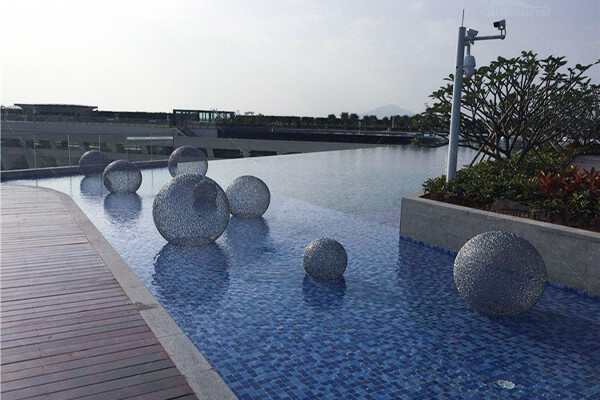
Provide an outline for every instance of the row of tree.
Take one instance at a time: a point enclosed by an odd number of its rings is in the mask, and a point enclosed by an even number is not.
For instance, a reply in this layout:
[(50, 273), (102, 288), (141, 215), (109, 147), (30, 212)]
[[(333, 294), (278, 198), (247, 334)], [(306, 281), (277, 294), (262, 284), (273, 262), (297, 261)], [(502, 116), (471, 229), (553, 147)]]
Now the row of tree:
[(359, 117), (359, 115), (355, 113), (342, 112), (339, 117), (334, 114), (329, 114), (328, 117), (275, 116), (259, 114), (255, 114), (252, 112), (247, 112), (243, 114), (237, 113), (233, 119), (229, 120), (221, 120), (217, 121), (218, 124), (239, 125), (250, 125), (259, 126), (263, 125), (279, 127), (327, 129), (366, 130), (383, 130), (406, 131), (417, 129), (417, 123), (419, 116), (413, 117), (396, 115), (392, 117), (385, 117), (380, 119), (375, 115)]
[[(243, 125), (322, 129), (369, 130), (413, 131), (418, 129), (419, 115), (413, 117), (397, 115), (390, 117), (379, 118), (374, 115), (360, 117), (355, 113), (342, 112), (339, 117), (334, 114), (330, 114), (326, 117), (292, 116), (280, 116), (257, 114), (253, 112), (238, 113), (231, 119), (219, 119), (215, 122), (220, 125)], [(117, 111), (92, 111), (93, 118), (112, 120), (117, 119), (135, 119), (146, 120), (155, 122), (159, 121), (176, 121), (172, 113), (156, 112), (145, 112), (139, 111), (135, 112)], [(23, 115), (23, 109), (16, 107), (8, 107), (2, 106), (1, 115)]]
[[(477, 69), (474, 75), (464, 81), (460, 114), (460, 145), (477, 149), (480, 156), (500, 160), (507, 160), (519, 164), (529, 152), (552, 146), (559, 149), (568, 144), (586, 147), (600, 145), (600, 85), (593, 83), (586, 73), (600, 61), (587, 65), (567, 66), (566, 58), (552, 56), (541, 59), (534, 53), (530, 51), (509, 59), (500, 57), (489, 65)], [(434, 104), (426, 109), (419, 121), (420, 129), (446, 135), (450, 124), (454, 75), (445, 79), (450, 82), (433, 93)]]

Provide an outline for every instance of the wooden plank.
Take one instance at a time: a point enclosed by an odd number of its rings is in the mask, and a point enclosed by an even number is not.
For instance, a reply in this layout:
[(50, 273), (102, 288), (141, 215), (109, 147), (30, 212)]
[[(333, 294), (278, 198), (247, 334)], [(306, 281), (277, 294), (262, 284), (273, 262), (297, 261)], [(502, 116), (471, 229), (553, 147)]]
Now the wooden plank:
[(93, 329), (107, 327), (118, 324), (136, 321), (143, 321), (140, 315), (135, 313), (129, 313), (129, 314), (107, 318), (103, 320), (96, 320), (82, 323), (82, 322), (56, 327), (38, 328), (31, 330), (12, 332), (2, 334), (2, 343), (19, 340), (38, 338), (45, 338), (42, 340), (47, 341), (49, 337), (53, 337), (59, 335), (80, 335), (89, 332)]
[(94, 282), (84, 282), (66, 285), (62, 283), (57, 283), (29, 288), (30, 287), (20, 288), (4, 289), (0, 295), (0, 301), (7, 302), (51, 296), (62, 294), (70, 293), (74, 294), (96, 289), (100, 290), (104, 288), (116, 287), (118, 285), (114, 279), (107, 279)]
[[(117, 400), (131, 398), (132, 396), (139, 395), (143, 398), (147, 397), (148, 393), (152, 393), (161, 390), (176, 388), (185, 384), (185, 379), (181, 376), (169, 376), (170, 370), (165, 370), (165, 372), (158, 371), (155, 375), (158, 379), (162, 376), (166, 376), (166, 378), (147, 381), (144, 376), (136, 377), (135, 381), (141, 381), (140, 385), (130, 386), (116, 386), (123, 384), (119, 381), (110, 382), (103, 388), (110, 387), (115, 387), (115, 389), (101, 392), (94, 396), (85, 397), (86, 400), (102, 400), (106, 399)], [(58, 399), (70, 399), (75, 398), (72, 393), (66, 392), (59, 392), (57, 397), (51, 396), (49, 400)], [(60, 397), (64, 393), (69, 397)], [(176, 395), (169, 398), (176, 398)]]
[(48, 317), (74, 313), (84, 311), (96, 310), (102, 308), (110, 308), (116, 306), (131, 304), (131, 303), (128, 299), (117, 297), (114, 301), (100, 304), (94, 303), (82, 302), (70, 308), (62, 308), (55, 310), (51, 310), (37, 311), (24, 315), (18, 312), (14, 315), (10, 316), (6, 315), (2, 315), (2, 321), (7, 322), (22, 321), (31, 319)]
[(2, 351), (15, 348), (30, 347), (33, 345), (40, 344), (45, 346), (54, 347), (54, 342), (59, 342), (71, 339), (79, 339), (81, 336), (84, 339), (96, 334), (105, 333), (139, 327), (145, 327), (145, 322), (140, 318), (124, 322), (120, 322), (112, 323), (115, 321), (111, 320), (111, 322), (100, 326), (91, 328), (58, 333), (33, 337), (20, 338), (9, 340), (2, 340), (0, 347)]
[(69, 326), (74, 326), (81, 327), (89, 323), (103, 324), (105, 320), (113, 318), (118, 318), (131, 315), (138, 315), (135, 308), (131, 307), (127, 307), (122, 309), (112, 310), (100, 312), (86, 313), (76, 314), (68, 318), (62, 318), (57, 320), (43, 321), (36, 319), (29, 323), (23, 324), (3, 324), (2, 328), (0, 331), (1, 335), (7, 335), (15, 333), (34, 331), (39, 332), (45, 329), (58, 328), (68, 329)]
[(8, 391), (3, 391), (2, 396), (3, 400), (14, 400), (39, 396), (47, 396), (50, 398), (65, 399), (79, 397), (84, 395), (106, 391), (111, 388), (119, 388), (128, 386), (132, 380), (134, 384), (144, 383), (149, 380), (158, 379), (176, 376), (179, 372), (173, 367), (173, 363), (169, 360), (162, 360), (155, 362), (151, 362), (136, 366), (125, 368), (112, 370), (107, 372), (67, 379), (57, 382), (52, 382), (44, 385), (30, 386), (25, 388)]
[(104, 342), (102, 346), (89, 348), (82, 350), (78, 350), (56, 355), (47, 355), (43, 358), (38, 357), (27, 360), (19, 360), (2, 365), (2, 374), (19, 371), (37, 368), (37, 367), (48, 368), (53, 365), (58, 364), (64, 364), (68, 362), (82, 359), (91, 358), (99, 355), (108, 354), (115, 352), (122, 352), (131, 349), (135, 349), (139, 347), (154, 345), (158, 343), (151, 333), (147, 333), (129, 336), (124, 336), (113, 339), (110, 343)]
[(50, 295), (41, 299), (38, 298), (12, 301), (4, 303), (2, 309), (5, 312), (16, 310), (21, 310), (53, 305), (68, 304), (73, 305), (75, 302), (92, 299), (106, 299), (115, 296), (122, 296), (123, 292), (121, 288), (117, 286), (116, 287), (106, 288), (104, 286), (100, 286), (97, 290), (91, 290), (87, 292), (79, 293), (60, 294)]
[(94, 356), (78, 357), (80, 358), (60, 362), (49, 365), (38, 365), (13, 371), (2, 372), (2, 381), (6, 382), (39, 376), (48, 376), (63, 371), (80, 368), (92, 365), (108, 363), (114, 361), (130, 358), (147, 354), (156, 353), (167, 354), (162, 351), (162, 347), (158, 343), (132, 348), (128, 342), (126, 350), (120, 351), (114, 351), (106, 354), (102, 354)]
[(0, 220), (2, 232), (0, 236), (0, 280), (2, 284), (0, 295), (0, 311), (3, 317), (0, 331), (2, 399), (67, 399), (83, 397), (90, 399), (113, 399), (132, 398), (157, 400), (178, 398), (195, 399), (194, 393), (114, 278), (102, 259), (58, 198), (52, 193), (31, 188), (0, 185)]
[(26, 389), (32, 386), (49, 385), (47, 384), (83, 377), (90, 375), (103, 373), (123, 368), (130, 368), (144, 364), (160, 361), (168, 359), (168, 355), (160, 349), (159, 350), (148, 354), (134, 355), (130, 354), (130, 357), (121, 358), (114, 360), (110, 360), (100, 363), (82, 365), (78, 368), (67, 369), (60, 371), (56, 371), (51, 374), (44, 374), (28, 377), (19, 376), (19, 379), (12, 380), (3, 382), (3, 391), (7, 392)]

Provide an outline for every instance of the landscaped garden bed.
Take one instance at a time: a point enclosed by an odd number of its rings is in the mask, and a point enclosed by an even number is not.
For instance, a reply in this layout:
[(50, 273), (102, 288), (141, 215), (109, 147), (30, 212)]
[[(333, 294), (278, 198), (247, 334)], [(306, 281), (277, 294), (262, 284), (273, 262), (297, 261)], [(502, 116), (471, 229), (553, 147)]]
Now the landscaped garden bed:
[[(470, 166), (458, 171), (456, 179), (447, 182), (445, 175), (424, 182), (424, 197), (453, 204), (600, 232), (600, 172), (593, 169), (587, 170), (570, 164), (574, 156), (600, 154), (600, 85), (592, 82), (586, 74), (588, 70), (598, 64), (568, 66), (564, 57), (549, 56), (543, 59), (530, 51), (509, 59), (502, 57), (476, 70), (473, 76), (465, 79), (462, 91), (459, 144), (478, 151)], [(444, 135), (450, 124), (454, 85), (450, 83), (431, 94), (434, 104), (427, 108), (420, 121), (423, 130)], [(446, 81), (453, 82), (452, 74)]]
[(424, 183), (424, 197), (434, 200), (548, 222), (600, 232), (600, 172), (593, 169), (588, 171), (569, 164), (575, 153), (573, 150), (531, 151), (517, 167), (511, 160), (491, 160), (464, 168), (457, 173), (457, 178), (450, 182), (446, 182), (445, 176), (430, 179)]

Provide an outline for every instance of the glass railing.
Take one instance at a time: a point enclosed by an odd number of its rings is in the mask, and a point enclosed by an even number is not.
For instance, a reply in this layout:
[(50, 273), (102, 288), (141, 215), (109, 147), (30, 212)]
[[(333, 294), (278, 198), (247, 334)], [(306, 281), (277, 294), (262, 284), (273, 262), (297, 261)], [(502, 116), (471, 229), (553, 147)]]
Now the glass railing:
[(100, 150), (107, 154), (109, 158), (114, 160), (125, 159), (134, 162), (144, 161), (163, 160), (167, 159), (174, 148), (175, 133), (170, 128), (161, 133), (121, 134), (65, 133), (37, 133), (33, 134), (17, 132), (11, 132), (3, 129), (1, 139), (1, 161), (2, 171), (72, 166), (76, 166), (82, 154), (89, 150)]
[(51, 123), (71, 123), (80, 124), (103, 125), (122, 125), (145, 126), (152, 126), (165, 127), (170, 125), (170, 120), (166, 119), (146, 119), (130, 118), (108, 117), (86, 116), (71, 116), (49, 115), (25, 114), (1, 114), (1, 121), (24, 122), (35, 122), (40, 123), (44, 122)]

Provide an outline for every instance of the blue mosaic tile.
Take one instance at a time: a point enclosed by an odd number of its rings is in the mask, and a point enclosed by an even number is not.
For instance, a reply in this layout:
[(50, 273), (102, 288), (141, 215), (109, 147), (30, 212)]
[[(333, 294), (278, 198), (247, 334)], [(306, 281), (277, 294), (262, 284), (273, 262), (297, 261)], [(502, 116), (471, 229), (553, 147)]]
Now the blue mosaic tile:
[[(151, 212), (154, 187), (139, 191), (142, 208), (134, 210), (106, 210), (102, 194), (72, 193), (78, 204), (141, 279), (240, 399), (600, 399), (600, 301), (550, 282), (543, 297), (529, 313), (511, 318), (487, 317), (472, 310), (455, 289), (452, 272), (455, 253), (398, 236), (398, 229), (365, 217), (331, 210), (278, 194), (263, 219), (249, 222), (232, 219), (224, 235), (204, 251), (188, 253), (166, 244), (153, 226)], [(349, 261), (344, 279), (336, 285), (322, 286), (306, 277), (302, 264), (303, 249), (311, 240), (323, 236), (335, 237), (346, 249)], [(503, 389), (498, 383), (501, 379), (515, 383), (514, 389)]]

